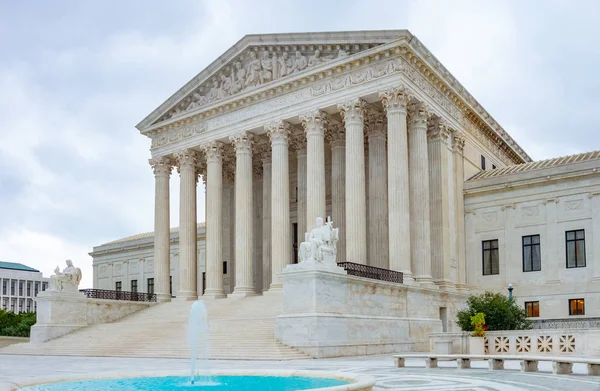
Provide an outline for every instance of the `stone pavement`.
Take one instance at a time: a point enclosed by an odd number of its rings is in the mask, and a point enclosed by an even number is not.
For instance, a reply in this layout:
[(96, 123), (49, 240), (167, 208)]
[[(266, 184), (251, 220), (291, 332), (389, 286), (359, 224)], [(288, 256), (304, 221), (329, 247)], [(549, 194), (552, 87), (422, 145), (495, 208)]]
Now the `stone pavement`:
[[(455, 362), (439, 362), (440, 368), (425, 370), (423, 360), (406, 360), (407, 368), (394, 368), (391, 355), (315, 360), (277, 361), (247, 361), (219, 360), (210, 362), (211, 369), (290, 369), (339, 371), (372, 376), (377, 379), (375, 391), (414, 390), (426, 391), (431, 390), (494, 391), (556, 390), (583, 391), (600, 391), (600, 377), (585, 376), (585, 366), (576, 364), (573, 368), (575, 375), (552, 375), (550, 363), (540, 362), (540, 373), (520, 373), (518, 361), (506, 361), (504, 371), (488, 371), (486, 362), (473, 362), (473, 370), (455, 370)], [(86, 357), (53, 357), (0, 355), (0, 381), (13, 381), (17, 379), (99, 372), (109, 372), (117, 370), (150, 370), (155, 367), (164, 370), (182, 370), (189, 367), (189, 361), (178, 359), (161, 359)]]

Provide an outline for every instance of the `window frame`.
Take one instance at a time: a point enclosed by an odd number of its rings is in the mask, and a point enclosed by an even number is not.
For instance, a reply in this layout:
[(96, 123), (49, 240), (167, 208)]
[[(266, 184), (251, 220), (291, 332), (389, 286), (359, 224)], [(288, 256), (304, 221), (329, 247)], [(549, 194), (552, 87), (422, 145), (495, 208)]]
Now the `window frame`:
[(486, 159), (484, 155), (481, 155), (481, 168), (482, 170), (486, 170)]
[[(147, 281), (147, 293), (152, 294), (154, 294), (154, 278), (148, 278)], [(151, 288), (153, 289), (150, 289)]]
[[(526, 235), (522, 236), (522, 272), (534, 272), (541, 271), (541, 238), (540, 234), (534, 234), (532, 235)], [(539, 250), (538, 249), (539, 257), (539, 269), (534, 269), (533, 253), (534, 246), (538, 246)], [(529, 251), (530, 254), (531, 270), (526, 270), (525, 257), (526, 251)], [(533, 238), (538, 237), (538, 243), (536, 244), (533, 243)], [(529, 244), (525, 244), (525, 239), (527, 238), (531, 239)]]
[(115, 281), (115, 291), (120, 292), (122, 292), (122, 281)]
[[(566, 264), (566, 268), (571, 269), (577, 268), (586, 267), (586, 256), (585, 233), (585, 229), (577, 229), (573, 230), (565, 231), (565, 254), (566, 258), (565, 260)], [(575, 266), (569, 266), (569, 243), (574, 241), (575, 245), (575, 251), (574, 255), (575, 259)], [(578, 240), (583, 243), (583, 264), (581, 265), (578, 264), (577, 253), (576, 249)], [(583, 233), (583, 238), (577, 240), (577, 235), (578, 231)], [(568, 233), (574, 233), (574, 239), (568, 239)]]
[[(499, 239), (491, 239), (489, 240), (482, 240), (482, 276), (496, 275), (500, 275), (499, 245)], [(492, 254), (493, 250), (497, 251), (497, 256), (498, 262), (497, 273), (493, 273)], [(490, 262), (490, 273), (485, 273), (486, 269), (485, 266), (486, 256), (485, 258), (486, 252), (489, 252)], [(485, 243), (490, 243), (490, 249), (485, 249)], [(495, 241), (496, 247), (492, 246)]]
[(138, 281), (137, 279), (133, 279), (132, 281), (131, 279), (131, 292), (137, 293), (138, 291)]
[[(524, 307), (528, 317), (532, 317), (539, 318), (539, 301), (527, 301), (524, 303)], [(532, 315), (529, 314), (529, 308), (531, 305), (531, 311)], [(535, 310), (537, 306), (537, 315), (535, 315)]]
[[(580, 316), (585, 315), (585, 299), (583, 298), (576, 298), (574, 299), (569, 299), (569, 316)], [(579, 302), (580, 301), (581, 303), (581, 313), (579, 313), (573, 313), (572, 308), (573, 310), (572, 303), (575, 302)], [(576, 307), (577, 311), (578, 312), (579, 310), (577, 303), (576, 303)]]

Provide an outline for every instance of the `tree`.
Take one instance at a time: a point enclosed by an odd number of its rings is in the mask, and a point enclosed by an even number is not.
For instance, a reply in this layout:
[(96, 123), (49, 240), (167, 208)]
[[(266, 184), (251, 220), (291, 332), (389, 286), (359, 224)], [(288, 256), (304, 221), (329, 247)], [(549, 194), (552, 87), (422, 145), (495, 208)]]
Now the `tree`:
[(0, 336), (29, 337), (31, 326), (35, 324), (36, 320), (36, 313), (22, 313), (18, 314), (0, 309)]
[(472, 317), (479, 313), (485, 314), (485, 324), (489, 331), (510, 330), (525, 330), (531, 328), (531, 323), (527, 318), (527, 314), (524, 309), (518, 306), (515, 301), (499, 293), (486, 292), (480, 295), (470, 296), (467, 301), (468, 308), (457, 313), (457, 323), (463, 331), (474, 331), (471, 321)]

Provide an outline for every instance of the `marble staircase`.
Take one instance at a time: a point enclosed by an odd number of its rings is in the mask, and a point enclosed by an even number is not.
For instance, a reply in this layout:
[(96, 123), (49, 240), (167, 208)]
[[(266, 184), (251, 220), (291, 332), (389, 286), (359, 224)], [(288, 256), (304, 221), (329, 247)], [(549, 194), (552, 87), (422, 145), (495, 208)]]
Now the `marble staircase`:
[[(47, 355), (133, 357), (189, 358), (189, 349), (187, 339), (187, 326), (190, 308), (193, 302), (174, 299), (168, 303), (161, 303), (111, 323), (91, 326), (36, 346), (29, 344), (20, 344), (12, 345), (0, 350), (0, 354), (24, 354)], [(307, 355), (276, 341), (274, 335), (275, 318), (282, 312), (282, 293), (243, 298), (212, 299), (204, 300), (208, 313), (210, 336), (210, 359), (277, 360), (285, 360), (311, 358)]]

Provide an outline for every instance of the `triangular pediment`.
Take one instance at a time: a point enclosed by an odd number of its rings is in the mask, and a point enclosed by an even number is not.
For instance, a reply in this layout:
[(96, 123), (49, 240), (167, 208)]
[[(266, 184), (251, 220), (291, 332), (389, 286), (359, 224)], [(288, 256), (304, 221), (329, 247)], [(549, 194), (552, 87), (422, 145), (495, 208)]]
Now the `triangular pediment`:
[(304, 33), (257, 35), (247, 35), (196, 76), (136, 126), (141, 131), (157, 123), (178, 117), (236, 96), (295, 76), (328, 63), (341, 61), (358, 53), (393, 41), (411, 36), (407, 30), (388, 30), (386, 31), (366, 31), (319, 33)]

